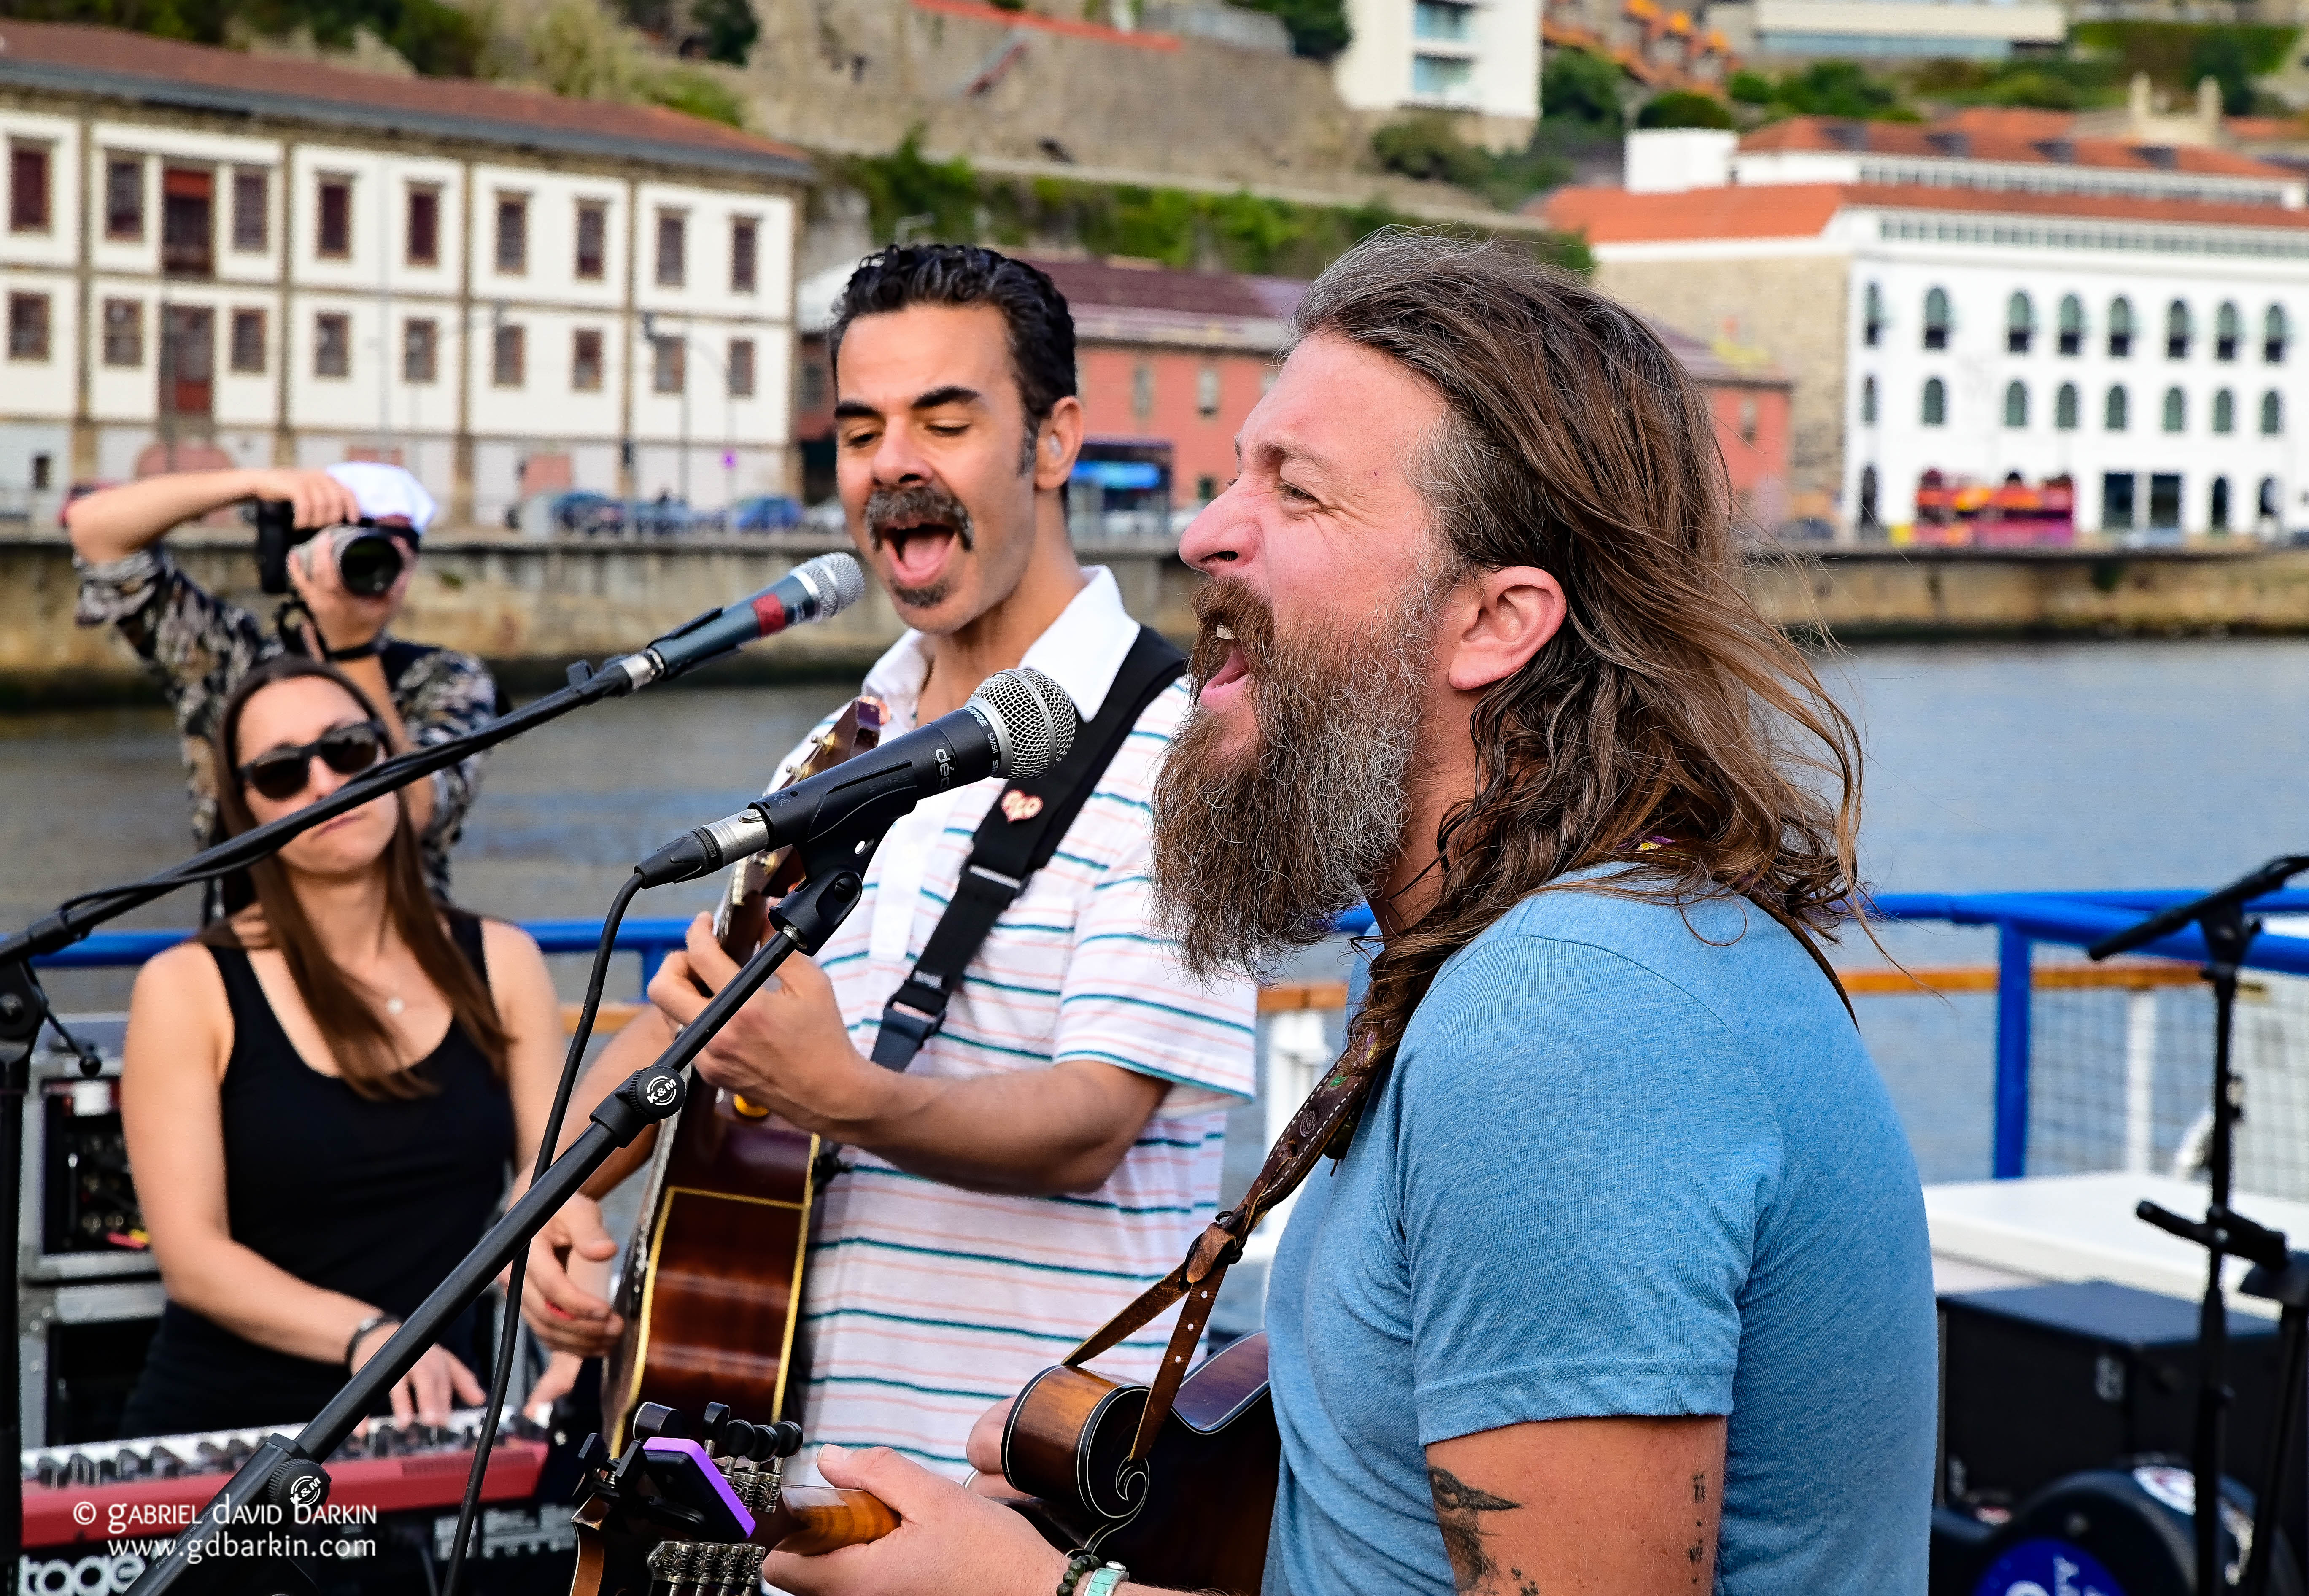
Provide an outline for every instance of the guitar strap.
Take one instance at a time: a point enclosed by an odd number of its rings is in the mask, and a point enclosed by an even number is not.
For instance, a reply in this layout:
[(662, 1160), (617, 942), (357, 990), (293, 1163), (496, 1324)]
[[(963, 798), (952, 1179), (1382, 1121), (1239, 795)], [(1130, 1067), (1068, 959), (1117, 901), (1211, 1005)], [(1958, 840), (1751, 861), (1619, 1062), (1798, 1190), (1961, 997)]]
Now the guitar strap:
[(1142, 626), (1103, 700), (1100, 712), (1078, 734), (1069, 754), (1042, 776), (1007, 787), (980, 824), (955, 893), (909, 976), (885, 1005), (872, 1054), (875, 1063), (900, 1073), (907, 1069), (922, 1046), (942, 1028), (951, 996), (995, 924), (1035, 872), (1047, 863), (1144, 710), (1184, 671), (1186, 655), (1152, 629)]
[[(1160, 1367), (1153, 1382), (1128, 1461), (1146, 1461), (1187, 1374), (1227, 1271), (1241, 1255), (1243, 1243), (1268, 1212), (1290, 1195), (1326, 1154), (1343, 1157), (1357, 1118), (1377, 1077), (1370, 1040), (1351, 1031), (1348, 1048), (1294, 1114), (1235, 1209), (1218, 1213), (1192, 1245), (1185, 1259), (1067, 1356), (1064, 1367), (1077, 1367), (1118, 1344), (1173, 1305), (1185, 1299)], [(1850, 1000), (1835, 971), (1804, 928), (1760, 900), (1751, 900), (1794, 934), (1850, 1011)]]

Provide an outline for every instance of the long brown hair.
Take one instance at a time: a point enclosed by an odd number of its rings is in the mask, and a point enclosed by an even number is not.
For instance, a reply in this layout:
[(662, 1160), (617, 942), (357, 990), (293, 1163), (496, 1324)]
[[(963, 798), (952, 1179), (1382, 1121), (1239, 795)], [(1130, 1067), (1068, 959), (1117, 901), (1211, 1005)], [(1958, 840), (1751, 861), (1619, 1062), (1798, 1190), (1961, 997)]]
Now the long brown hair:
[(1373, 964), (1361, 1024), (1367, 1044), (1388, 1055), (1441, 963), (1518, 902), (1588, 866), (1621, 865), (1605, 891), (1678, 905), (1744, 895), (1815, 949), (1858, 898), (1855, 856), (1862, 780), (1858, 737), (1801, 652), (1749, 602), (1728, 519), (1729, 499), (1713, 421), (1701, 392), (1658, 337), (1625, 306), (1515, 247), (1389, 230), (1367, 240), (1323, 273), (1297, 307), (1296, 335), (1336, 335), (1401, 362), (1441, 396), (1450, 418), (1424, 448), (1417, 473), (1444, 547), (1438, 557), (1480, 570), (1533, 565), (1556, 576), (1569, 601), (1563, 629), (1521, 669), (1486, 691), (1472, 717), (1479, 786), (1439, 828), (1440, 897), (1414, 925), (1388, 939)]
[[(264, 941), (246, 944), (228, 919), (204, 928), (200, 940), (215, 947), (268, 947), (278, 951), (348, 1086), (371, 1100), (415, 1098), (438, 1090), (419, 1072), (399, 1064), (393, 1033), (367, 989), (330, 959), (276, 855), (251, 867), (249, 875), (264, 921)], [(447, 933), (443, 916), (451, 911), (430, 897), (404, 795), (397, 792), (394, 835), (376, 866), (384, 873), (387, 916), (427, 977), (445, 998), (458, 1024), (504, 1078), (508, 1040), (485, 982)], [(254, 669), (227, 699), (212, 743), (220, 812), (228, 836), (255, 825), (238, 770), (238, 735), (244, 711), (256, 694), (277, 683), (302, 677), (319, 677), (337, 685), (374, 720), (376, 708), (359, 686), (333, 666), (301, 656), (281, 655)]]

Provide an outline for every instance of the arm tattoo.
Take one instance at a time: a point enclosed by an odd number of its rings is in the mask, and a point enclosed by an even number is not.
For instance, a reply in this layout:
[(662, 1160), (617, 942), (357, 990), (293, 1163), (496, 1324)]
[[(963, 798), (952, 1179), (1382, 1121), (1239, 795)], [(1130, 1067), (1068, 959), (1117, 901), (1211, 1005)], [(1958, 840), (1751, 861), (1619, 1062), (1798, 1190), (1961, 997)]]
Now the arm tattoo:
[(1707, 1537), (1705, 1526), (1705, 1507), (1708, 1497), (1707, 1477), (1704, 1471), (1691, 1475), (1692, 1499), (1695, 1510), (1694, 1540), (1688, 1549), (1687, 1555), (1691, 1566), (1691, 1583), (1696, 1589), (1699, 1585), (1708, 1553)]
[[(1506, 1588), (1497, 1582), (1501, 1570), (1484, 1549), (1482, 1514), (1518, 1510), (1522, 1505), (1468, 1485), (1447, 1470), (1431, 1466), (1428, 1474), (1439, 1526), (1454, 1572), (1456, 1591), (1486, 1596), (1505, 1596)], [(1514, 1571), (1519, 1588), (1515, 1596), (1535, 1596), (1536, 1586)]]

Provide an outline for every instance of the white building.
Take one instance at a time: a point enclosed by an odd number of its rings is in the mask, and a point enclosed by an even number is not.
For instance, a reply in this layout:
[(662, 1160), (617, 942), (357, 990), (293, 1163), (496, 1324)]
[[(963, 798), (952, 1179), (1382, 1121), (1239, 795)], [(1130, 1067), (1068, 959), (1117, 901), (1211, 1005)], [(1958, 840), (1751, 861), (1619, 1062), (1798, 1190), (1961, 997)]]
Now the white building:
[(1364, 112), (1439, 110), (1464, 114), (1471, 140), (1498, 151), (1521, 148), (1528, 142), (1539, 115), (1540, 0), (1346, 0), (1352, 40), (1333, 63), (1334, 86), (1348, 107)]
[(1548, 210), (1552, 222), (1587, 232), (1603, 284), (1653, 314), (1760, 346), (1797, 376), (1795, 463), (1847, 535), (1907, 534), (1926, 472), (1950, 485), (2071, 482), (2078, 532), (2149, 540), (2309, 525), (2309, 475), (2287, 449), (2309, 401), (2309, 215), (2299, 175), (2225, 151), (2007, 135), (2044, 125), (1974, 112), (1964, 125), (1890, 127), (1796, 118), (1731, 147), (1730, 134), (1639, 134), (1628, 168), (1639, 191), (1562, 190)]
[[(2001, 59), (2012, 56), (2017, 47), (2053, 47), (2061, 45), (2068, 34), (2066, 7), (2054, 0), (1740, 0), (1758, 52), (1781, 56), (1886, 58), (1948, 58)], [(1717, 22), (1717, 7), (1710, 7), (1709, 21)]]
[(711, 504), (749, 492), (786, 490), (792, 478), (789, 398), (797, 197), (810, 171), (798, 152), (732, 130), (655, 108), (582, 102), (467, 82), (374, 75), (97, 29), (0, 22), (0, 134), (7, 142), (7, 229), (0, 234), (0, 291), (7, 302), (7, 384), (0, 407), (0, 496), (13, 489), (45, 519), (67, 482), (118, 480), (176, 464), (325, 463), (350, 457), (398, 459), (425, 480), (455, 519), (495, 522), (522, 493), (566, 486)]

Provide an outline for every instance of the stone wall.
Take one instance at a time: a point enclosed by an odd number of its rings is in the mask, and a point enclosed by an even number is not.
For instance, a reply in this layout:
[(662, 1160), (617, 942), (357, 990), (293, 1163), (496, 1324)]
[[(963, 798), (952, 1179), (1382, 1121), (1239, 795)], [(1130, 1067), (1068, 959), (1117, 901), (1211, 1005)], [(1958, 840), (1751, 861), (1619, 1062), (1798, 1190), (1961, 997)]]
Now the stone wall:
[[(2309, 634), (2309, 549), (2165, 554), (1851, 549), (1751, 560), (1749, 585), (1761, 608), (1786, 627), (1842, 638), (2198, 634), (2225, 631)], [(481, 653), (525, 690), (558, 680), (567, 661), (627, 652), (703, 611), (757, 591), (830, 543), (799, 538), (660, 546), (431, 539), (400, 634)], [(0, 703), (84, 700), (149, 694), (133, 655), (109, 629), (75, 627), (70, 552), (58, 539), (0, 540)], [(729, 679), (855, 674), (899, 635), (899, 622), (878, 587), (850, 614), (765, 641), (714, 670)], [(1179, 639), (1191, 634), (1194, 574), (1162, 545), (1085, 552), (1114, 573), (1129, 613)], [(274, 601), (255, 594), (254, 561), (246, 541), (186, 539), (179, 556), (195, 579), (270, 613)]]
[(1712, 261), (1598, 261), (1594, 280), (1598, 286), (1656, 319), (1704, 341), (1727, 341), (1744, 349), (1758, 349), (1793, 377), (1789, 480), (1796, 514), (1814, 513), (1804, 496), (1826, 495), (1832, 517), (1844, 522), (1853, 507), (1835, 504), (1842, 481), (1849, 263), (1843, 256), (1805, 255)]

